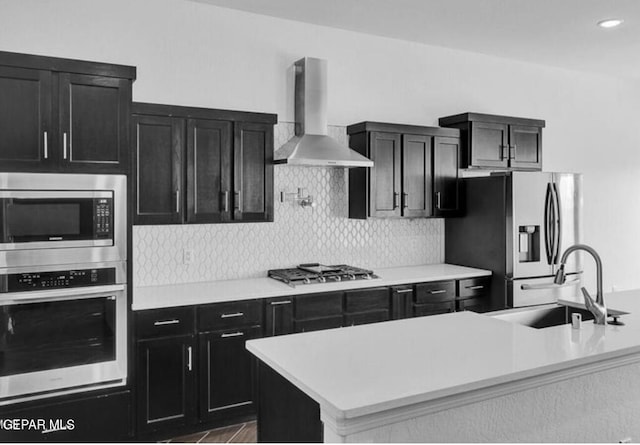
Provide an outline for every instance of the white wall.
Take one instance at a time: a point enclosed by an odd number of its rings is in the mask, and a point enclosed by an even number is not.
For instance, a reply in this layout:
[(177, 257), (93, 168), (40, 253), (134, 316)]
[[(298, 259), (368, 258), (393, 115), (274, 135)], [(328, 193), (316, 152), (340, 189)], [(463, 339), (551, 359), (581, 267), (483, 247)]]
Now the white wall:
[(547, 125), (544, 135), (544, 169), (585, 173), (585, 240), (601, 252), (605, 263), (605, 286), (640, 287), (640, 276), (637, 272), (640, 241), (633, 231), (640, 225), (640, 133), (636, 120), (640, 115), (640, 86), (627, 81), (371, 36), (222, 9), (189, 0), (0, 0), (0, 50), (21, 52), (137, 65), (138, 79), (134, 88), (134, 100), (279, 113), (280, 121), (293, 121), (291, 63), (302, 55), (329, 59), (329, 123), (340, 126), (363, 120), (374, 120), (435, 125), (439, 116), (468, 111), (484, 112), (546, 119)]

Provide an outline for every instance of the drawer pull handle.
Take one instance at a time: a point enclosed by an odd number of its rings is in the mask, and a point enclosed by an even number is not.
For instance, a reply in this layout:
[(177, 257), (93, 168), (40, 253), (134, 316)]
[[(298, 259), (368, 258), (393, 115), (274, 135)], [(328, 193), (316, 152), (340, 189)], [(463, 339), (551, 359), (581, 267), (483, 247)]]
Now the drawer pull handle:
[(154, 322), (154, 326), (161, 326), (168, 325), (179, 324), (181, 320), (175, 319), (171, 320), (159, 321)]
[(397, 292), (395, 293), (400, 294), (406, 293), (413, 292), (413, 289), (404, 289), (400, 290), (395, 291)]
[(245, 334), (242, 332), (236, 332), (232, 333), (225, 333), (221, 335), (221, 338), (226, 338), (243, 336)]
[(439, 294), (446, 293), (447, 291), (443, 289), (439, 290), (434, 290), (430, 291), (430, 294)]
[(289, 304), (293, 303), (292, 302), (291, 300), (285, 300), (283, 301), (271, 302), (270, 305), (275, 306)]
[(466, 286), (466, 289), (472, 290), (476, 290), (483, 289), (484, 287), (484, 285), (476, 285), (472, 286)]
[(44, 159), (48, 159), (48, 132), (46, 131), (45, 130), (43, 136), (44, 142)]
[(224, 318), (229, 318), (240, 317), (244, 315), (244, 313), (242, 312), (235, 312), (237, 313), (223, 314), (222, 313), (221, 318), (226, 319)]

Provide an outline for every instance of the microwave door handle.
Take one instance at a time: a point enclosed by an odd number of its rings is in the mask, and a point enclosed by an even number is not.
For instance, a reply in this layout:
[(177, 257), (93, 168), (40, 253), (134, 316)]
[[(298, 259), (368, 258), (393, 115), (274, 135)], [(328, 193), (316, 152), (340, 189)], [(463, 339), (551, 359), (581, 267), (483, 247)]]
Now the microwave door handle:
[(545, 211), (544, 218), (544, 233), (545, 249), (547, 260), (549, 265), (551, 265), (553, 260), (553, 252), (551, 242), (551, 203), (552, 197), (551, 184), (548, 184), (546, 193), (545, 198), (545, 203), (544, 207)]
[(30, 303), (65, 300), (70, 299), (83, 299), (94, 298), (99, 295), (125, 291), (126, 287), (123, 283), (117, 285), (112, 285), (89, 287), (60, 289), (41, 291), (13, 292), (12, 293), (0, 294), (0, 306), (16, 303)]

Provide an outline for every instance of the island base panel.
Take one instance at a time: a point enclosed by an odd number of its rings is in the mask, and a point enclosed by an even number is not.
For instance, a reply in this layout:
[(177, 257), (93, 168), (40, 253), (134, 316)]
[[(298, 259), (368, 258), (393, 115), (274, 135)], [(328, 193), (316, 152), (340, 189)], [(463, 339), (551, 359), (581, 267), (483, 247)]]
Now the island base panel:
[(275, 371), (263, 362), (259, 362), (258, 387), (258, 411), (257, 434), (258, 442), (301, 443), (318, 443), (323, 441), (323, 425), (320, 419), (320, 408), (318, 404)]

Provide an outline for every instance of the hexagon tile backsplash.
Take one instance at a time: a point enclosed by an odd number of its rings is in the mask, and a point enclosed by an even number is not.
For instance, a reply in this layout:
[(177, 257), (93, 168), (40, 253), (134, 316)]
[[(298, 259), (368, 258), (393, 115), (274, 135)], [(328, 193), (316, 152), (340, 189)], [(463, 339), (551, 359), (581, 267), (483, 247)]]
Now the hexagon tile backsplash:
[[(353, 220), (348, 218), (348, 170), (339, 168), (314, 168), (277, 165), (274, 169), (274, 223), (133, 226), (133, 260), (134, 286), (141, 286), (244, 278), (265, 277), (268, 269), (290, 267), (306, 262), (318, 262), (326, 264), (345, 264), (374, 269), (384, 267), (438, 263), (444, 261), (444, 224), (442, 219), (385, 219)], [(298, 187), (306, 188), (307, 193), (313, 196), (317, 206), (313, 208), (304, 208), (292, 202), (280, 203), (280, 191), (295, 192)], [(293, 123), (279, 123), (275, 128), (275, 144), (276, 150), (290, 138), (294, 130)], [(329, 126), (330, 135), (347, 145), (347, 138), (345, 127)], [(191, 264), (183, 264), (183, 253), (185, 249), (194, 251)]]

